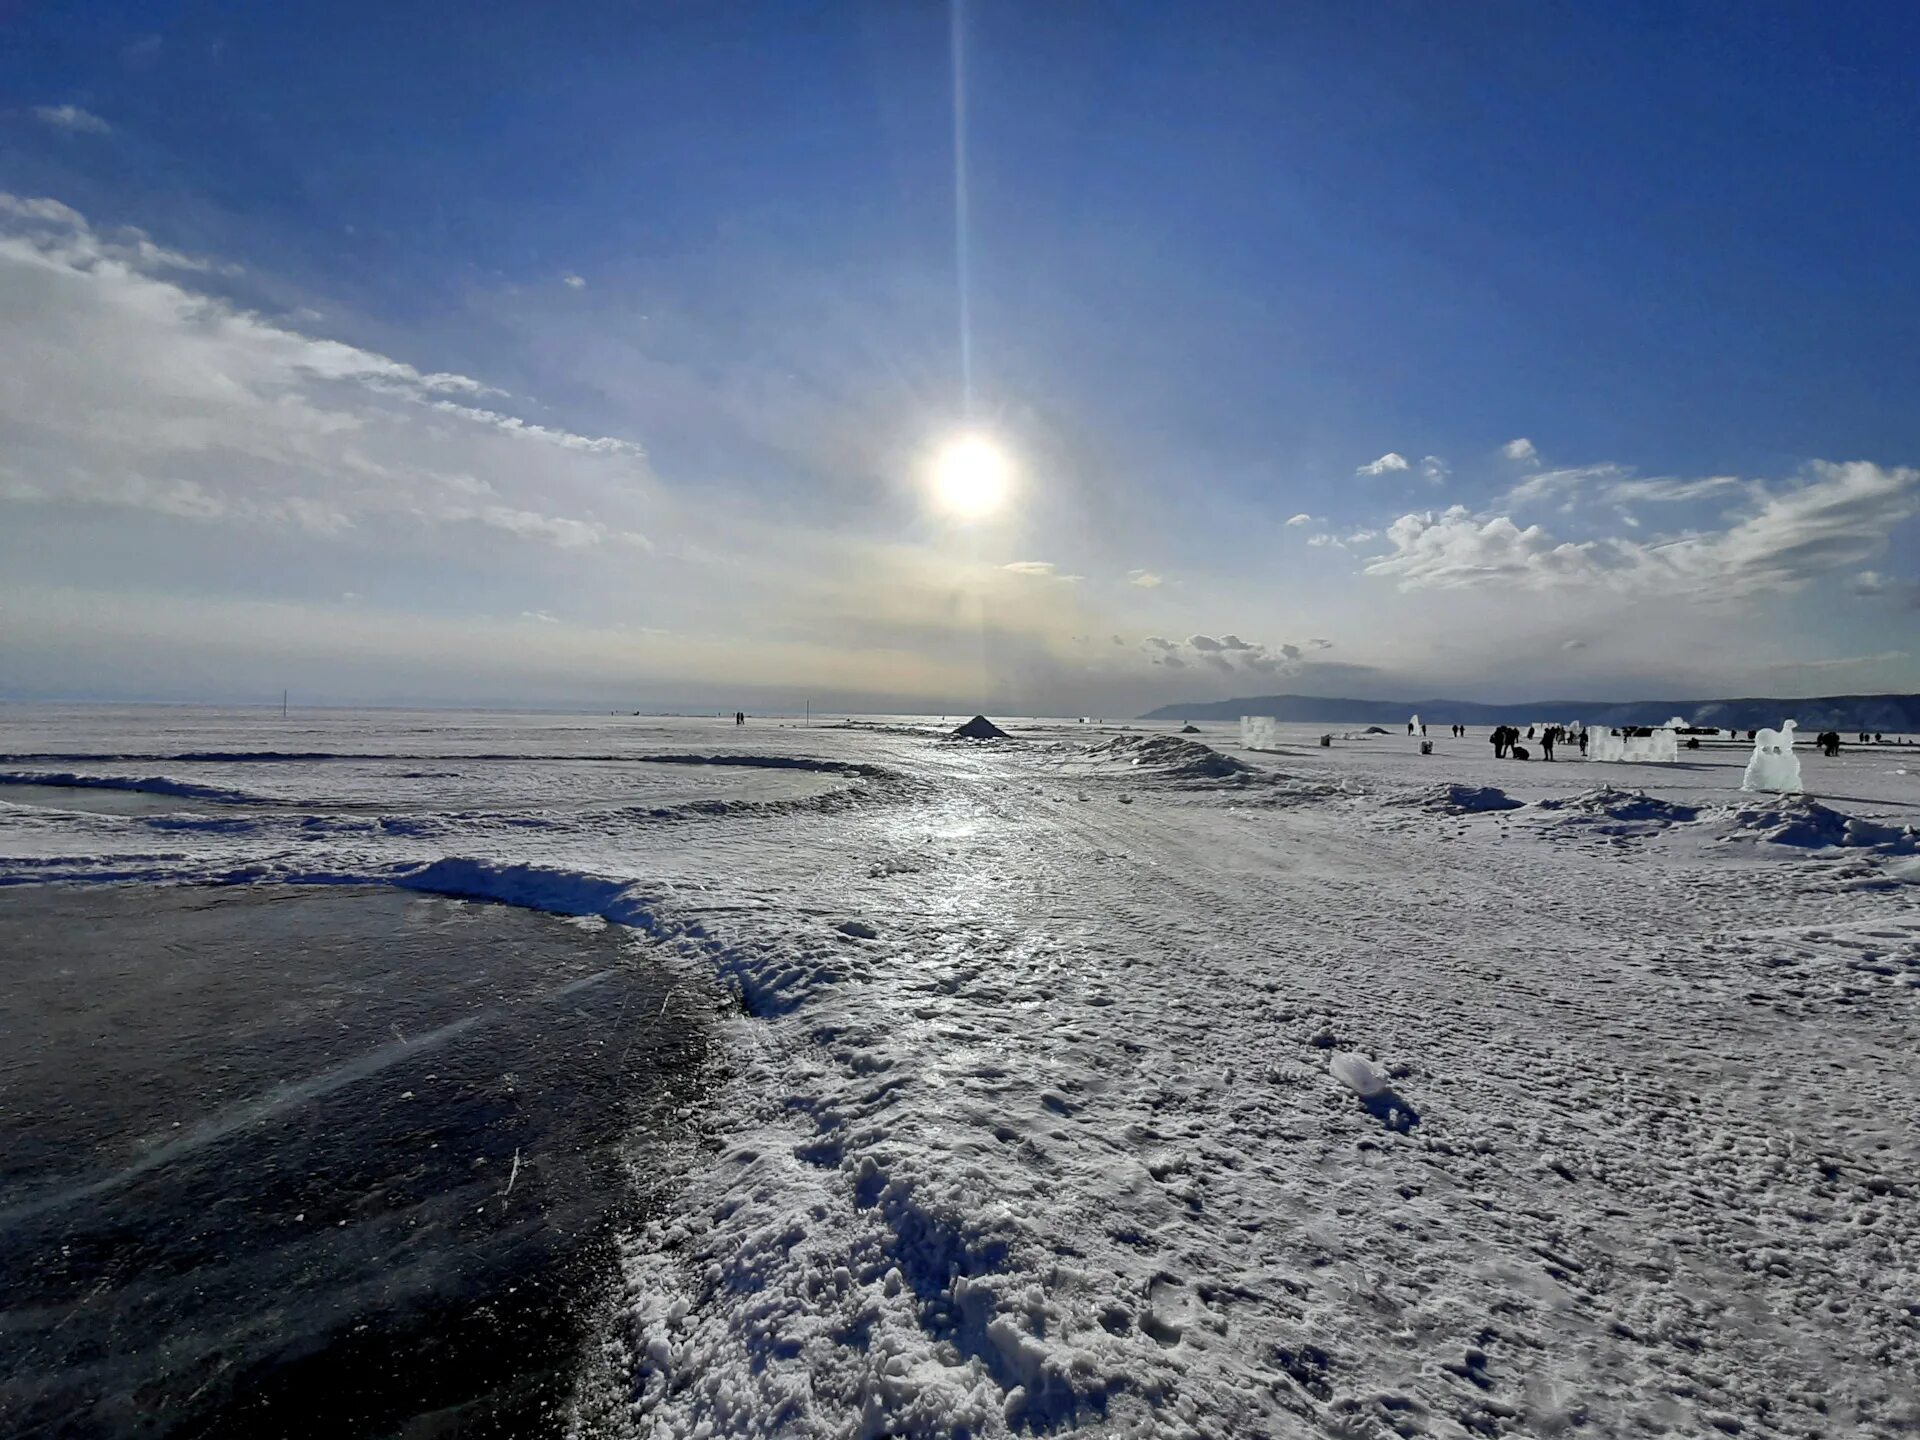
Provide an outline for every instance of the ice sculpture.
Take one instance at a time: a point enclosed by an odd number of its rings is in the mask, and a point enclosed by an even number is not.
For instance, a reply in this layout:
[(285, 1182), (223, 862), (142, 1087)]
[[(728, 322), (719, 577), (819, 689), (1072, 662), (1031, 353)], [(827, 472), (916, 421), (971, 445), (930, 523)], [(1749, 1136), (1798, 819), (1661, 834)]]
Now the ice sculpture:
[(1603, 727), (1589, 728), (1588, 760), (1648, 763), (1671, 763), (1678, 759), (1678, 746), (1674, 728), (1666, 727), (1655, 729), (1645, 736), (1638, 736)]
[(1794, 751), (1795, 720), (1787, 719), (1779, 730), (1759, 729), (1755, 734), (1755, 750), (1747, 765), (1742, 785), (1744, 791), (1765, 791), (1786, 794), (1803, 793), (1800, 762)]
[(1262, 750), (1276, 749), (1280, 744), (1279, 722), (1276, 718), (1268, 716), (1243, 716), (1240, 721), (1242, 746), (1247, 749)]

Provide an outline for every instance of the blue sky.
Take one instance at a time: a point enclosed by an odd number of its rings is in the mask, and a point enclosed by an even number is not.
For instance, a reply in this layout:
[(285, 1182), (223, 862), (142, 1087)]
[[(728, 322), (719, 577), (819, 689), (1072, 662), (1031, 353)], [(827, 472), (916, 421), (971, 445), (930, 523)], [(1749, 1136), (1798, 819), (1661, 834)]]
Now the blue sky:
[[(321, 698), (1010, 708), (1116, 714), (1176, 697), (1277, 692), (1490, 696), (1919, 689), (1920, 473), (1919, 223), (1920, 13), (1909, 6), (1026, 6), (969, 0), (964, 31), (975, 414), (964, 411), (956, 294), (951, 13), (946, 5), (274, 6), (191, 4), (9, 6), (0, 27), (0, 320), (0, 587), (13, 693), (228, 698), (302, 684)], [(929, 457), (969, 424), (1006, 447), (1018, 479), (1004, 511), (962, 524), (929, 500)]]

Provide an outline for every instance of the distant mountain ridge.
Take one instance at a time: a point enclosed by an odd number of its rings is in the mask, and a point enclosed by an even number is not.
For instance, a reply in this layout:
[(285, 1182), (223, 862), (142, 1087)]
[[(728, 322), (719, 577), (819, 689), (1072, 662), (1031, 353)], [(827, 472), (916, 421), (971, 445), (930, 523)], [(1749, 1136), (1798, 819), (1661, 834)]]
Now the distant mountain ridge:
[(1279, 695), (1166, 705), (1139, 717), (1144, 720), (1193, 720), (1232, 721), (1246, 715), (1268, 716), (1294, 723), (1366, 722), (1402, 725), (1415, 713), (1426, 723), (1484, 725), (1546, 721), (1581, 721), (1612, 726), (1660, 724), (1677, 715), (1696, 725), (1742, 730), (1776, 725), (1783, 719), (1794, 718), (1803, 734), (1826, 729), (1911, 734), (1920, 732), (1920, 694), (1881, 694), (1790, 698), (1758, 697), (1703, 700), (1646, 700), (1627, 702), (1548, 700), (1510, 704), (1492, 704), (1444, 699), (1389, 701)]

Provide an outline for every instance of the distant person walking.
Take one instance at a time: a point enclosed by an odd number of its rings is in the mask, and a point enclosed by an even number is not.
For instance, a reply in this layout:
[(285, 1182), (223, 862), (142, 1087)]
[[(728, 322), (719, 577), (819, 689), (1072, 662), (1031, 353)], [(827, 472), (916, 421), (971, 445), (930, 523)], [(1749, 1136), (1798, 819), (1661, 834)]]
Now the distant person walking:
[(735, 718), (736, 726), (744, 726), (746, 717), (743, 711), (736, 711)]
[(1548, 727), (1542, 731), (1540, 739), (1544, 760), (1550, 762), (1554, 760), (1554, 747), (1558, 733), (1556, 727)]
[(1578, 735), (1578, 747), (1583, 759), (1587, 753), (1589, 740), (1587, 731), (1583, 728)]

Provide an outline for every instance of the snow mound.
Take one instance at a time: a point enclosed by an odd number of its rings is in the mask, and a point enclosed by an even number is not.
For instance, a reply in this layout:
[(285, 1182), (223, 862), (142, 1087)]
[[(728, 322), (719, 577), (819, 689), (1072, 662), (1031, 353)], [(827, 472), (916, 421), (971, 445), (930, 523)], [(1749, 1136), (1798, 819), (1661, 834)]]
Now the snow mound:
[(123, 791), (225, 804), (263, 804), (260, 797), (234, 790), (204, 785), (163, 776), (133, 777), (84, 775), (68, 772), (44, 772), (14, 771), (0, 774), (0, 785), (27, 785)]
[(1572, 817), (1604, 818), (1622, 821), (1661, 824), (1691, 823), (1702, 813), (1698, 808), (1659, 799), (1643, 792), (1602, 785), (1569, 797), (1548, 798), (1537, 802), (1534, 809), (1547, 812), (1560, 812)]
[(1715, 826), (1727, 840), (1760, 842), (1809, 850), (1847, 848), (1906, 854), (1920, 851), (1920, 832), (1913, 828), (1888, 825), (1839, 812), (1812, 799), (1782, 795), (1774, 801), (1735, 808), (1723, 813)]
[(1471, 785), (1449, 782), (1421, 788), (1391, 802), (1407, 806), (1451, 814), (1496, 812), (1520, 808), (1523, 803), (1497, 787)]
[(630, 881), (532, 864), (503, 864), (477, 859), (449, 857), (392, 875), (391, 882), (400, 888), (453, 897), (490, 901), (562, 916), (590, 916), (651, 932), (659, 929), (650, 903)]
[(1243, 780), (1259, 773), (1255, 767), (1201, 743), (1172, 736), (1129, 735), (1093, 745), (1087, 750), (1090, 755), (1126, 761), (1134, 766), (1148, 768), (1169, 779), (1199, 781)]
[(999, 740), (1011, 738), (1005, 732), (981, 715), (976, 715), (972, 719), (957, 727), (951, 733), (950, 738), (974, 740)]

